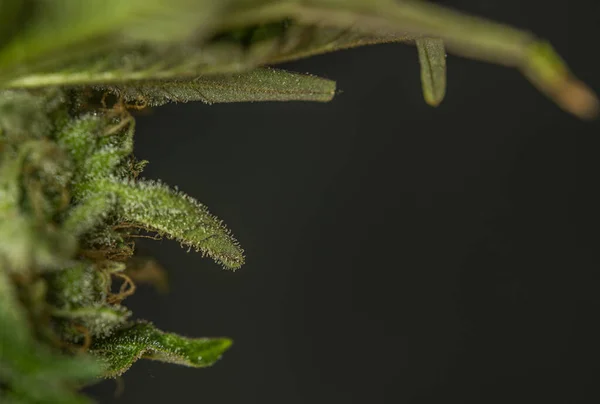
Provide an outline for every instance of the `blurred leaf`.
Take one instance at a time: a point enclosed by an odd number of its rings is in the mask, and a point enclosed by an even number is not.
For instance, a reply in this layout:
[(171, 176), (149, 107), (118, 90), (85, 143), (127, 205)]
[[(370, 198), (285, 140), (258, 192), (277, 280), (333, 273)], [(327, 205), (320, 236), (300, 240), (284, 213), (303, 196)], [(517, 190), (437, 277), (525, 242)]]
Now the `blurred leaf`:
[(70, 179), (70, 166), (62, 154), (62, 150), (45, 138), (51, 131), (54, 125), (51, 118), (61, 113), (64, 108), (64, 99), (56, 95), (57, 91), (38, 91), (34, 94), (23, 91), (0, 91), (0, 141), (2, 148), (0, 155), (0, 241), (0, 259), (7, 261), (7, 271), (32, 271), (58, 268), (70, 259), (76, 248), (76, 240), (70, 235), (57, 228), (51, 219), (64, 208), (67, 201), (66, 188)]
[(0, 0), (0, 47), (11, 40), (13, 36), (18, 32), (27, 21), (31, 14), (30, 0)]
[[(175, 43), (195, 37), (199, 37), (212, 27), (218, 13), (228, 2), (224, 0), (85, 0), (31, 0), (29, 5), (33, 16), (0, 52), (0, 71), (25, 73), (42, 66), (50, 66), (103, 52), (133, 43), (152, 43), (156, 45), (166, 43)], [(6, 22), (10, 16), (3, 16), (1, 22)]]
[(224, 18), (221, 30), (229, 30), (254, 24), (261, 24), (288, 19), (302, 25), (325, 25), (342, 29), (351, 29), (371, 35), (381, 31), (403, 34), (413, 38), (429, 37), (442, 39), (448, 50), (459, 55), (518, 68), (542, 91), (564, 109), (582, 118), (591, 118), (598, 114), (600, 105), (595, 94), (572, 75), (553, 49), (530, 33), (484, 19), (478, 18), (427, 2), (418, 0), (308, 0), (301, 2), (290, 0), (238, 0), (236, 9)]
[(169, 289), (169, 284), (167, 271), (154, 258), (135, 256), (129, 258), (126, 263), (126, 269), (124, 272), (127, 276), (135, 282), (149, 284), (156, 288), (157, 291), (161, 293), (167, 293)]
[(205, 367), (213, 365), (231, 345), (231, 340), (222, 338), (210, 338), (190, 339), (173, 334), (160, 331), (148, 323), (136, 323), (129, 327), (118, 331), (110, 337), (95, 341), (90, 351), (94, 355), (98, 357), (105, 367), (105, 377), (115, 377), (120, 375), (130, 368), (133, 363), (141, 358), (149, 359), (193, 367)]
[(583, 118), (591, 117), (598, 112), (598, 102), (594, 93), (573, 77), (556, 53), (542, 41), (530, 33), (454, 11), (425, 1), (409, 0), (307, 0), (300, 2), (293, 0), (92, 0), (83, 3), (75, 0), (31, 0), (34, 15), (24, 29), (16, 35), (0, 51), (0, 81), (6, 87), (36, 87), (52, 85), (119, 84), (142, 80), (175, 80), (215, 74), (238, 73), (259, 66), (371, 43), (411, 41), (421, 38), (440, 38), (451, 53), (518, 68), (542, 91), (553, 99), (563, 108)]

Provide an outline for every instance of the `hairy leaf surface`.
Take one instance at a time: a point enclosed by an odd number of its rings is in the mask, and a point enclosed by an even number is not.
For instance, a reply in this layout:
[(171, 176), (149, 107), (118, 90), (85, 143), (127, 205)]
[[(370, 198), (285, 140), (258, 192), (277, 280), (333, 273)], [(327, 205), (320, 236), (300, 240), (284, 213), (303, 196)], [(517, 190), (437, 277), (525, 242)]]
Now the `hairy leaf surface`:
[(177, 335), (160, 331), (148, 323), (137, 323), (129, 327), (121, 330), (110, 337), (95, 342), (90, 352), (99, 358), (105, 366), (105, 377), (117, 377), (131, 367), (134, 362), (141, 358), (149, 359), (193, 367), (205, 367), (213, 365), (231, 345), (231, 340), (224, 338), (208, 338), (190, 339)]

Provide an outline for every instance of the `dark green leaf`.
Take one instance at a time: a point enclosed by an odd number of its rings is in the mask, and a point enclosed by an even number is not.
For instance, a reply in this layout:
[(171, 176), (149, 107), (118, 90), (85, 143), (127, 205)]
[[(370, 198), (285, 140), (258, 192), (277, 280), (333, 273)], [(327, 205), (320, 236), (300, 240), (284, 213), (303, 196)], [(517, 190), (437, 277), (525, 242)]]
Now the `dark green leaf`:
[(335, 82), (310, 75), (305, 75), (267, 68), (260, 68), (249, 72), (239, 74), (201, 77), (188, 81), (152, 81), (120, 86), (99, 86), (98, 89), (108, 91), (122, 97), (127, 101), (141, 103), (151, 106), (158, 106), (170, 102), (177, 102), (202, 101), (209, 104), (227, 102), (278, 101), (329, 101), (333, 98), (335, 91)]

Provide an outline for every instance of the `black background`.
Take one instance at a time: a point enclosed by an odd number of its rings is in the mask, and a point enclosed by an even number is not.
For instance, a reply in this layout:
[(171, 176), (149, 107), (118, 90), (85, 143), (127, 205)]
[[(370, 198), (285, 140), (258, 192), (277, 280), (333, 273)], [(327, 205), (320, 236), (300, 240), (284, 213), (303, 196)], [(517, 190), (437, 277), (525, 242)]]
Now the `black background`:
[[(145, 286), (126, 302), (138, 317), (152, 320), (159, 328), (190, 336), (230, 336), (236, 344), (213, 368), (197, 370), (141, 360), (124, 377), (124, 393), (115, 399), (115, 383), (107, 381), (87, 391), (102, 403), (443, 403), (600, 403), (600, 333), (596, 325), (600, 308), (600, 280), (597, 253), (600, 198), (595, 190), (599, 173), (600, 122), (582, 122), (557, 108), (514, 70), (450, 56), (447, 100), (435, 110), (422, 101), (416, 50), (406, 45), (381, 45), (316, 57), (283, 66), (290, 70), (315, 73), (336, 80), (342, 92), (329, 104), (287, 103), (204, 105), (199, 103), (163, 106), (138, 119), (136, 156), (152, 161), (145, 171), (146, 178), (160, 178), (199, 199), (228, 224), (247, 251), (247, 266), (233, 274), (197, 254), (184, 252), (175, 241), (145, 242), (140, 247), (158, 259), (170, 272), (171, 294), (164, 296)], [(600, 60), (596, 50), (600, 29), (600, 2), (593, 1), (452, 0), (443, 3), (531, 30), (551, 41), (581, 79), (600, 91)]]

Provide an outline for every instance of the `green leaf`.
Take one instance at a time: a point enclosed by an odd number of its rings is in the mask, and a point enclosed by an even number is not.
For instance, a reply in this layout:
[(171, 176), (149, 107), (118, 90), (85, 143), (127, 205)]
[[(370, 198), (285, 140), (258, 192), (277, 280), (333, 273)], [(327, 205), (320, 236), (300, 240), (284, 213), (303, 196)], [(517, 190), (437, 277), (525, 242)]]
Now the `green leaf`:
[(8, 273), (7, 263), (2, 259), (0, 259), (0, 352), (0, 359), (9, 353), (9, 347), (14, 344), (17, 349), (25, 345), (30, 337), (30, 327), (26, 319), (26, 313), (24, 309), (18, 302), (17, 294)]
[(192, 78), (205, 74), (225, 73), (245, 71), (255, 67), (265, 59), (258, 61), (236, 44), (217, 44), (201, 47), (182, 44), (181, 46), (157, 49), (152, 47), (139, 45), (116, 46), (103, 52), (48, 66), (38, 66), (25, 72), (7, 72), (3, 77), (0, 73), (0, 86), (7, 88), (36, 88), (46, 86), (69, 86), (120, 83), (126, 83), (145, 80), (166, 80)]
[(59, 94), (59, 91), (41, 92), (30, 92), (18, 90), (2, 90), (0, 94), (0, 136), (4, 137), (8, 140), (25, 139), (37, 139), (48, 134), (48, 132), (52, 129), (51, 112), (63, 99), (53, 97)]
[[(107, 303), (107, 296), (110, 291), (111, 279), (110, 274), (105, 270), (89, 263), (82, 263), (78, 265), (47, 276), (49, 293), (48, 301), (52, 307), (51, 313), (63, 339), (74, 341), (82, 341), (81, 325), (85, 330), (89, 337), (101, 337), (108, 336), (115, 329), (123, 325), (132, 313), (123, 306)], [(124, 269), (124, 264), (116, 268)], [(109, 264), (104, 262), (103, 267)]]
[(250, 70), (259, 66), (371, 43), (410, 41), (421, 38), (440, 38), (449, 51), (459, 55), (518, 68), (542, 91), (553, 99), (564, 109), (584, 118), (591, 117), (598, 112), (599, 104), (594, 94), (574, 77), (553, 50), (533, 34), (426, 2), (413, 0), (230, 0), (90, 0), (84, 4), (76, 0), (32, 0), (35, 12), (24, 30), (13, 36), (0, 51), (0, 81), (6, 87), (36, 87), (53, 85), (122, 84), (134, 81), (188, 79), (202, 75), (232, 73)]
[(110, 337), (95, 341), (91, 348), (90, 353), (95, 356), (105, 365), (104, 377), (115, 377), (120, 375), (130, 368), (133, 363), (141, 358), (150, 359), (192, 367), (205, 367), (213, 365), (231, 345), (231, 340), (223, 338), (208, 338), (190, 339), (173, 334), (160, 331), (148, 323), (136, 323), (129, 327), (116, 332)]
[[(135, 121), (127, 112), (122, 116), (109, 111), (103, 111), (103, 113), (90, 113), (70, 120), (55, 132), (54, 136), (60, 145), (69, 155), (75, 164), (74, 175), (74, 183), (83, 183), (101, 178), (105, 178), (114, 175), (116, 169), (133, 151), (133, 139), (135, 128)], [(76, 188), (74, 192), (76, 197), (78, 192)]]
[(564, 109), (583, 118), (594, 117), (600, 109), (600, 104), (595, 94), (573, 76), (554, 50), (532, 34), (501, 24), (468, 15), (426, 2), (414, 0), (308, 0), (301, 2), (290, 0), (240, 0), (238, 7), (224, 19), (221, 29), (226, 31), (246, 26), (290, 19), (302, 25), (326, 25), (332, 27), (351, 29), (368, 34), (374, 34), (381, 31), (403, 33), (413, 38), (428, 37), (442, 39), (448, 50), (459, 55), (518, 68), (542, 91)]
[(174, 191), (161, 183), (148, 181), (124, 182), (106, 180), (98, 182), (97, 188), (100, 193), (108, 195), (112, 194), (117, 197), (117, 212), (124, 221), (136, 223), (165, 236), (176, 239), (183, 244), (195, 248), (224, 266), (225, 268), (235, 270), (242, 266), (244, 262), (243, 250), (232, 236), (221, 220), (212, 215), (205, 206), (189, 196), (178, 191)]
[[(138, 181), (131, 178), (131, 172), (121, 165), (132, 154), (134, 123), (130, 116), (112, 118), (109, 111), (98, 114), (90, 114), (74, 119), (55, 132), (58, 142), (71, 157), (75, 165), (70, 209), (63, 217), (63, 229), (70, 234), (79, 237), (86, 235), (98, 240), (93, 234), (102, 224), (126, 222), (171, 238), (175, 238), (183, 244), (195, 248), (229, 269), (238, 269), (244, 262), (243, 250), (220, 220), (209, 213), (206, 207), (187, 195), (174, 191), (160, 183)], [(231, 97), (242, 97), (246, 91), (248, 97), (263, 99), (274, 96), (258, 86), (263, 74), (268, 76), (279, 75), (280, 85), (292, 76), (287, 73), (264, 69), (246, 75), (243, 85), (237, 85), (237, 95), (231, 90)], [(321, 84), (323, 79), (308, 80), (302, 75), (302, 79), (297, 84), (294, 97), (301, 98), (303, 89), (312, 97), (316, 97), (314, 83)], [(143, 94), (156, 103), (165, 103), (164, 88)], [(189, 92), (171, 98), (190, 97)], [(119, 130), (113, 131), (109, 125), (110, 121)], [(260, 91), (265, 94), (253, 95), (251, 91)], [(291, 95), (275, 94), (279, 98)], [(273, 88), (273, 94), (279, 89)], [(123, 127), (122, 122), (128, 123)]]
[[(152, 43), (156, 44), (173, 43), (194, 38), (200, 38), (213, 24), (218, 14), (226, 4), (227, 0), (87, 0), (83, 2), (79, 0), (30, 0), (29, 5), (32, 16), (28, 21), (0, 52), (0, 71), (6, 74), (23, 73), (47, 66), (55, 66), (132, 43)], [(0, 23), (11, 24), (10, 15), (1, 15)]]
[(9, 42), (16, 33), (26, 24), (28, 19), (31, 15), (31, 10), (28, 6), (28, 0), (2, 0), (0, 3), (0, 47)]
[[(64, 86), (112, 84), (116, 85), (141, 81), (182, 80), (191, 80), (199, 76), (217, 75), (245, 72), (262, 65), (278, 63), (342, 49), (379, 43), (400, 42), (408, 42), (415, 38), (405, 35), (392, 32), (376, 31), (373, 35), (350, 29), (322, 26), (291, 24), (278, 36), (267, 37), (248, 44), (243, 43), (232, 34), (213, 41), (197, 44), (184, 44), (159, 50), (147, 46), (133, 45), (113, 48), (109, 51), (73, 60), (68, 63), (42, 68), (12, 77), (8, 75), (0, 85), (9, 88), (36, 88), (42, 86), (57, 85)], [(243, 30), (254, 32), (260, 28)]]
[(101, 194), (91, 196), (74, 204), (67, 214), (63, 223), (63, 227), (65, 231), (78, 237), (83, 235), (103, 223), (108, 219), (111, 212), (114, 211), (116, 204), (116, 197), (112, 194), (106, 195)]
[(151, 81), (119, 86), (96, 86), (98, 90), (108, 91), (118, 96), (122, 96), (127, 102), (136, 102), (151, 106), (157, 106), (172, 102), (179, 102), (202, 101), (209, 104), (228, 102), (279, 101), (314, 101), (327, 102), (333, 98), (335, 91), (335, 82), (314, 76), (294, 73), (268, 68), (260, 68), (246, 73), (230, 75), (204, 76), (188, 81)]
[(442, 40), (429, 38), (416, 39), (416, 43), (421, 67), (421, 78), (424, 97), (427, 103), (432, 106), (438, 106), (444, 98), (446, 90), (446, 54), (443, 42)]

